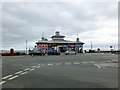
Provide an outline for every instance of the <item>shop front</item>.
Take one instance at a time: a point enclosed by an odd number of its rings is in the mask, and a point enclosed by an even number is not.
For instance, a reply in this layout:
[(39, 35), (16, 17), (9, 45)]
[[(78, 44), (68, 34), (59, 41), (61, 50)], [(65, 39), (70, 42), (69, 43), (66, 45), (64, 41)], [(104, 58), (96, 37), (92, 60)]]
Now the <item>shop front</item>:
[(38, 50), (38, 51), (45, 50), (52, 50), (50, 49), (55, 50), (62, 52), (64, 52), (68, 50), (72, 50), (78, 52), (83, 52), (83, 45), (84, 43), (78, 40), (80, 39), (78, 37), (76, 41), (64, 40), (64, 38), (65, 36), (60, 35), (58, 31), (57, 31), (54, 36), (50, 37), (52, 38), (52, 40), (48, 40), (43, 37), (41, 39), (43, 40), (38, 40), (40, 41), (36, 42)]

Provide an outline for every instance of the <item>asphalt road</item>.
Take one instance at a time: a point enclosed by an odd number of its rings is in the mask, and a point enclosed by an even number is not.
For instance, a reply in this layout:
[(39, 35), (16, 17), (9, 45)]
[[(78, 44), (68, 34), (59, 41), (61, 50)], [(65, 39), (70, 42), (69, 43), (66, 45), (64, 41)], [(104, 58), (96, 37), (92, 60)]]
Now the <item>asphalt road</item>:
[(1, 84), (3, 88), (117, 88), (118, 86), (118, 56), (114, 54), (100, 54), (96, 53), (98, 54), (84, 54), (70, 55), (50, 56), (33, 56), (35, 57), (27, 56), (15, 56), (9, 57), (11, 56), (2, 57), (2, 81), (0, 82), (0, 86)]

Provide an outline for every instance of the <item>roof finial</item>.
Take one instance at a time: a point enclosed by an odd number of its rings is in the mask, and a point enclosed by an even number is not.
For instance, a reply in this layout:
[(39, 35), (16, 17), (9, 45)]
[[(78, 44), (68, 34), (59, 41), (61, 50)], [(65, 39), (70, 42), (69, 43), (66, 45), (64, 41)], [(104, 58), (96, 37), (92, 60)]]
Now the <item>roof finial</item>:
[(60, 31), (61, 29), (60, 25), (59, 27), (58, 25), (56, 28), (57, 31)]
[(44, 40), (44, 32), (42, 32), (42, 36), (41, 39)]
[(44, 32), (42, 32), (42, 37), (44, 37)]
[(79, 38), (77, 33), (76, 43), (77, 42), (79, 42)]
[(77, 33), (77, 37), (78, 39), (78, 35)]
[(44, 37), (44, 32), (42, 32), (42, 38), (41, 36), (42, 41), (48, 41), (48, 39)]

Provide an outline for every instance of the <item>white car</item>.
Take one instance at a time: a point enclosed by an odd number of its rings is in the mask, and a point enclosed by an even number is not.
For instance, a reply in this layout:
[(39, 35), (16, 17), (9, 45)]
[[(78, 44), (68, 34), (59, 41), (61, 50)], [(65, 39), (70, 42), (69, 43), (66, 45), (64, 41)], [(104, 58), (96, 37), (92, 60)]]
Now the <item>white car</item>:
[(70, 50), (68, 51), (67, 52), (66, 50), (65, 55), (74, 55), (78, 54), (74, 51)]

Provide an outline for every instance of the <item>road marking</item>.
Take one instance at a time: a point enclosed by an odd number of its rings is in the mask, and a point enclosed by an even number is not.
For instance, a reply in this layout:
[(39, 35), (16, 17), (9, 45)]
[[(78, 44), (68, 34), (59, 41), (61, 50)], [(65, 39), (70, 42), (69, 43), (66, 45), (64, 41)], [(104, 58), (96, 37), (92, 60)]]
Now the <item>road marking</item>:
[(31, 69), (28, 71), (33, 71), (35, 69)]
[(37, 66), (39, 67), (35, 67), (38, 68), (42, 66)]
[(45, 64), (40, 65), (43, 66), (45, 66)]
[(27, 73), (29, 72), (24, 72), (22, 73), (20, 74), (22, 75)]
[(48, 64), (48, 66), (52, 66), (54, 64)]
[(24, 71), (18, 71), (20, 72), (16, 72), (15, 74), (19, 74), (23, 72)]
[(95, 64), (93, 64), (99, 68), (101, 68), (99, 65)]
[(109, 63), (109, 62), (113, 62), (111, 61), (105, 61)]
[(32, 66), (33, 68), (37, 66)]
[(1, 83), (0, 81), (0, 85), (4, 84), (6, 81), (2, 81)]
[(67, 65), (73, 64), (71, 63), (64, 63)]
[(87, 62), (80, 62), (84, 64), (89, 63)]
[(9, 80), (15, 79), (15, 78), (19, 77), (19, 75), (15, 75), (17, 76), (14, 76), (8, 79)]
[(72, 63), (75, 64), (80, 64), (82, 63), (76, 62)]
[(112, 62), (114, 63), (118, 63), (118, 60), (113, 59)]
[(57, 63), (54, 65), (62, 65), (62, 63)]
[(31, 68), (25, 68), (27, 69), (23, 69), (25, 70), (29, 70)]
[(4, 77), (1, 79), (5, 79), (10, 77), (14, 75), (9, 75)]

